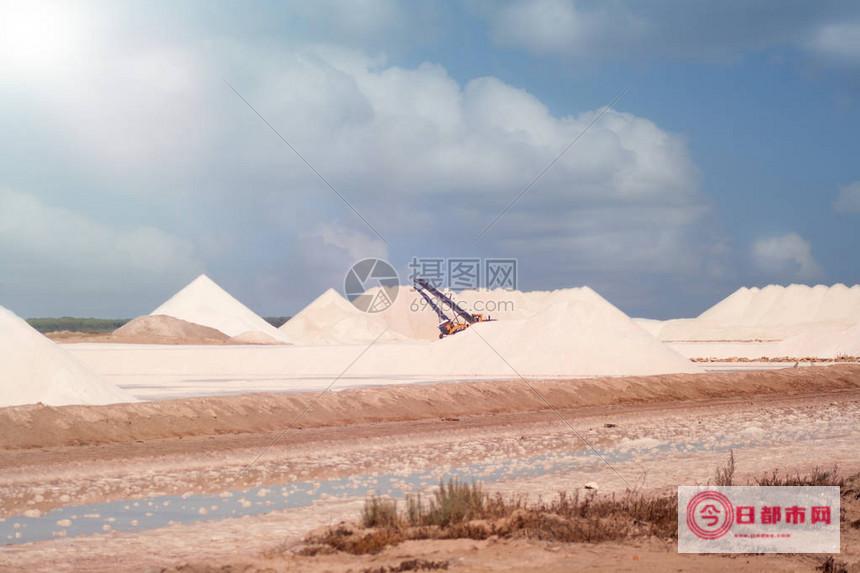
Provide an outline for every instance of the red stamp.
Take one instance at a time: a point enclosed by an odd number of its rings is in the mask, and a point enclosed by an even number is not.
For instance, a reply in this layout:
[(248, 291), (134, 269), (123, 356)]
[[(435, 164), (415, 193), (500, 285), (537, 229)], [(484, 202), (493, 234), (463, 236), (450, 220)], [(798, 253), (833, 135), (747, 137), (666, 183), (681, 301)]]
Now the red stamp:
[(725, 535), (731, 528), (734, 521), (734, 508), (728, 497), (717, 491), (702, 491), (691, 498), (687, 505), (686, 518), (687, 526), (697, 537), (708, 540), (717, 539)]

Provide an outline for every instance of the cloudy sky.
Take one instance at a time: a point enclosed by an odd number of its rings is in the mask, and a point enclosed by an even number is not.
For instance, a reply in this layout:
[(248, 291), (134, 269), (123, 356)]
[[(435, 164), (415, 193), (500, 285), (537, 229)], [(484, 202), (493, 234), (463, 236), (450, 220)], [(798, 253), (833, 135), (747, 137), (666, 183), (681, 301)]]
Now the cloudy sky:
[[(501, 256), (519, 259), (519, 285), (528, 290), (588, 284), (631, 315), (661, 317), (695, 315), (743, 284), (860, 282), (860, 4), (855, 2), (655, 0), (651, 2), (558, 0), (418, 3), (379, 0), (292, 2), (0, 2), (0, 304), (24, 316), (131, 316), (149, 311), (203, 271), (263, 315), (294, 313), (326, 287), (340, 288), (350, 263), (365, 256), (384, 256), (404, 272), (411, 257)], [(505, 207), (575, 139), (575, 144), (500, 218)], [(264, 122), (275, 128), (334, 189), (329, 188)]]

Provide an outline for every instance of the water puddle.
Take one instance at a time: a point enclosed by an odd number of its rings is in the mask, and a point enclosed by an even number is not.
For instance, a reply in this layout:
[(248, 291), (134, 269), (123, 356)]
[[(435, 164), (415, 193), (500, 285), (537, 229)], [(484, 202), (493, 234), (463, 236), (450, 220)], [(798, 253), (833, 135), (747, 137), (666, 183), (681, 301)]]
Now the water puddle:
[[(608, 468), (589, 448), (575, 447), (531, 456), (517, 457), (508, 454), (480, 462), (451, 467), (443, 466), (387, 473), (356, 475), (341, 478), (315, 481), (298, 481), (262, 488), (258, 487), (215, 494), (164, 495), (58, 508), (42, 513), (35, 511), (0, 519), (0, 544), (9, 545), (111, 532), (134, 532), (181, 524), (258, 515), (286, 509), (306, 507), (316, 502), (362, 499), (371, 494), (402, 498), (408, 494), (429, 492), (442, 480), (452, 478), (489, 484), (569, 474), (596, 474)], [(678, 440), (679, 428), (656, 428), (657, 437), (617, 438), (612, 445), (603, 445), (598, 448), (606, 461), (614, 466), (646, 459), (650, 461), (692, 456), (701, 453), (723, 453), (733, 449), (803, 443), (815, 440), (850, 437), (845, 432), (856, 425), (855, 413), (835, 411), (827, 415), (818, 413), (814, 424), (794, 411), (785, 411), (767, 423), (758, 419), (759, 427), (748, 420), (742, 427), (724, 420), (720, 430), (708, 431), (703, 427), (687, 428), (687, 440)]]
[[(387, 474), (354, 476), (328, 480), (295, 482), (262, 488), (258, 487), (215, 494), (166, 495), (58, 508), (36, 515), (17, 515), (0, 520), (0, 544), (9, 545), (111, 532), (130, 532), (148, 530), (172, 525), (259, 515), (285, 509), (306, 507), (318, 501), (361, 499), (371, 494), (402, 498), (407, 495), (431, 490), (442, 480), (453, 478), (490, 484), (495, 482), (539, 477), (573, 471), (586, 472), (603, 470), (602, 462), (589, 451), (556, 452), (501, 462), (476, 463), (454, 468)], [(700, 451), (706, 448), (704, 443), (671, 444), (663, 442), (643, 448), (632, 447), (604, 452), (604, 456), (610, 464), (622, 464), (647, 451), (650, 458), (672, 455), (685, 451)], [(738, 445), (732, 443), (711, 451), (722, 451)]]

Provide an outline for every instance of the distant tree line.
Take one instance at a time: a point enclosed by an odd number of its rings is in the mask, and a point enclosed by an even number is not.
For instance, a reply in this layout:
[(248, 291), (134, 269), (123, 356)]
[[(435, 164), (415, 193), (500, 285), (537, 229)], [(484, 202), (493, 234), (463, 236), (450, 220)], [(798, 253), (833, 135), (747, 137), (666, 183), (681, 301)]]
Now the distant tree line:
[(31, 318), (26, 321), (37, 330), (42, 333), (60, 331), (69, 331), (91, 333), (108, 333), (113, 331), (125, 324), (130, 320), (126, 318), (114, 319), (84, 318), (78, 317), (61, 317), (57, 318)]

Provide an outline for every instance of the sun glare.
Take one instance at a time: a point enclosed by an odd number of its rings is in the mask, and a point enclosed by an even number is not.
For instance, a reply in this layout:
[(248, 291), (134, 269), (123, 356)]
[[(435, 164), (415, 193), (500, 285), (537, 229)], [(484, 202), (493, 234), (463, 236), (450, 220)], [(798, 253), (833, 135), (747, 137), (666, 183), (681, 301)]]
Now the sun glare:
[(72, 55), (80, 37), (80, 26), (75, 13), (70, 9), (70, 5), (57, 2), (1, 2), (0, 8), (0, 59), (6, 66), (32, 68), (42, 68), (60, 64)]

